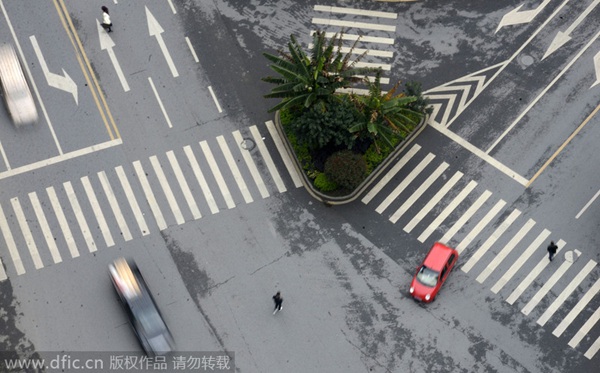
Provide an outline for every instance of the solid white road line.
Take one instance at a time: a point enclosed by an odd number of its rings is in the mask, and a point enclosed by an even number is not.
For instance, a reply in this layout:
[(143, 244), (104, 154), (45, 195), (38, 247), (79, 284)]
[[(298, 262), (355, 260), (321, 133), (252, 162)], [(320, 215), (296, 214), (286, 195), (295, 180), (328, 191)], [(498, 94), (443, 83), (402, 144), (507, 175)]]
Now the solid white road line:
[(73, 188), (71, 182), (66, 182), (62, 184), (66, 193), (79, 226), (89, 251), (94, 252), (98, 249), (90, 232), (89, 227), (86, 220)]
[(462, 266), (461, 270), (467, 274), (472, 268), (490, 248), (509, 227), (516, 219), (521, 213), (520, 211), (515, 209), (510, 214), (483, 244), (479, 248), (466, 263)]
[(384, 71), (391, 71), (391, 64), (372, 63), (366, 62), (361, 62), (359, 61), (354, 64), (355, 67), (360, 68), (368, 68), (379, 69), (379, 68)]
[(172, 11), (173, 14), (176, 14), (177, 13), (176, 8), (175, 8), (173, 3), (172, 0), (168, 0), (168, 2)]
[(362, 202), (367, 205), (387, 184), (408, 162), (421, 148), (418, 144), (414, 144), (408, 152), (387, 172), (385, 174), (377, 184), (362, 198)]
[(413, 218), (403, 229), (405, 232), (410, 233), (419, 222), (432, 210), (434, 206), (438, 204), (441, 200), (454, 186), (462, 177), (464, 175), (460, 172), (456, 172), (438, 191), (427, 203)]
[(151, 78), (152, 77), (148, 77), (148, 80), (151, 86), (153, 92), (158, 102), (159, 106), (168, 125), (170, 129), (171, 128), (173, 127), (170, 119), (162, 102), (153, 82)]
[(435, 157), (435, 154), (430, 153), (425, 156), (418, 165), (414, 167), (408, 175), (402, 179), (402, 180), (394, 189), (378, 206), (375, 211), (381, 215), (389, 206), (405, 189), (426, 167)]
[[(509, 304), (513, 304), (535, 279), (544, 269), (550, 262), (546, 254), (545, 253), (540, 261), (529, 273), (515, 289), (511, 294), (506, 300)], [(562, 240), (560, 240), (556, 243), (558, 247), (557, 254), (562, 250), (566, 243), (566, 242)]]
[(446, 207), (432, 222), (421, 234), (418, 238), (419, 242), (424, 242), (443, 222), (458, 206), (478, 184), (474, 181), (470, 181), (465, 187)]
[(226, 203), (227, 207), (230, 209), (234, 208), (235, 204), (231, 194), (223, 177), (207, 142), (201, 140), (200, 145), (206, 160), (217, 183)]
[(584, 356), (589, 359), (591, 360), (596, 353), (600, 350), (600, 336), (599, 336), (589, 349), (585, 352)]
[(199, 61), (199, 60), (195, 51), (195, 50), (192, 45), (190, 40), (186, 35), (185, 39), (188, 46), (196, 63), (200, 62)]
[(477, 224), (465, 237), (455, 248), (460, 255), (466, 248), (475, 238), (491, 221), (502, 209), (507, 203), (503, 200), (499, 200), (494, 206)]
[(105, 240), (107, 247), (111, 247), (115, 244), (111, 234), (107, 223), (90, 181), (89, 180), (88, 176), (83, 176), (81, 180), (83, 186), (91, 206), (97, 221), (102, 234)]
[(24, 274), (26, 272), (24, 268), (22, 260), (20, 257), (14, 238), (10, 229), (7, 222), (6, 217), (1, 206), (0, 207), (0, 230), (4, 238), (16, 271), (18, 275)]
[[(364, 43), (372, 43), (392, 45), (394, 44), (395, 40), (394, 38), (374, 37), (370, 36), (366, 36), (355, 34), (348, 34), (344, 32), (341, 36), (342, 40), (354, 41), (359, 40)], [(326, 38), (332, 38), (337, 34), (339, 37), (339, 33), (331, 32), (326, 32), (325, 35)], [(310, 32), (311, 37), (315, 34), (314, 30)]]
[(116, 220), (119, 227), (122, 235), (125, 241), (130, 241), (132, 237), (131, 233), (126, 223), (126, 221), (123, 215), (118, 202), (105, 172), (106, 171), (101, 171), (97, 173), (103, 189)]
[(587, 209), (600, 195), (600, 191), (599, 189), (596, 193), (585, 205), (578, 213), (575, 217), (575, 219), (579, 219), (579, 218)]
[(243, 148), (241, 145), (244, 141), (241, 134), (239, 130), (232, 132), (235, 141), (238, 145), (240, 149), (239, 149), (243, 157), (249, 171), (263, 199), (269, 197), (269, 193), (263, 180), (250, 154), (249, 150)]
[(25, 216), (20, 203), (17, 197), (10, 200), (18, 222), (20, 227), (35, 267), (37, 269), (44, 267), (36, 245), (31, 232), (28, 225), (27, 220)]
[(232, 173), (240, 191), (246, 203), (250, 203), (254, 201), (250, 193), (242, 175), (230, 150), (223, 136), (222, 135), (217, 137), (217, 141), (223, 155)]
[(423, 194), (439, 177), (449, 166), (446, 162), (443, 162), (415, 191), (392, 215), (389, 219), (392, 223), (396, 223), (401, 216), (408, 211), (408, 210)]
[(208, 86), (208, 89), (211, 95), (219, 113), (222, 113), (222, 109), (214, 92), (212, 88), (212, 86)]
[(55, 264), (62, 262), (62, 259), (51, 230), (47, 220), (44, 213), (38, 197), (35, 192), (28, 193), (28, 195), (35, 213), (35, 214), (52, 257)]
[(585, 336), (600, 319), (600, 307), (598, 307), (594, 313), (590, 317), (578, 331), (574, 336), (568, 343), (569, 347), (575, 348)]
[(1, 259), (0, 260), (0, 281), (3, 281), (7, 279), (8, 278), (6, 272), (5, 272), (3, 263)]
[(454, 224), (444, 235), (440, 240), (440, 242), (449, 243), (452, 238), (471, 218), (481, 207), (488, 199), (492, 194), (489, 190), (485, 190), (478, 198), (460, 217)]
[(496, 283), (491, 289), (493, 293), (497, 294), (525, 263), (531, 256), (535, 251), (539, 249), (540, 245), (547, 240), (551, 232), (545, 228), (538, 236), (527, 248), (521, 255)]
[(392, 19), (397, 19), (397, 14), (389, 12), (373, 11), (359, 9), (338, 7), (315, 5), (314, 10), (316, 11), (346, 14), (359, 15), (371, 17), (385, 18)]
[[(273, 122), (269, 120), (265, 123), (269, 132), (284, 163), (291, 177), (295, 187), (298, 188), (303, 186), (301, 176), (298, 172), (296, 168), (294, 167), (292, 159), (289, 156), (286, 150), (282, 140), (279, 135), (277, 131)], [(256, 126), (250, 128), (252, 133), (255, 138), (260, 135)]]
[(158, 227), (160, 231), (167, 229), (167, 225), (164, 218), (147, 178), (140, 161), (139, 160), (132, 163), (145, 195), (146, 199), (151, 210), (155, 218)]
[(115, 170), (119, 179), (124, 192), (127, 199), (143, 236), (148, 235), (150, 232), (138, 203), (122, 166), (116, 166)]
[(594, 260), (590, 260), (586, 265), (572, 280), (564, 289), (542, 315), (537, 321), (538, 325), (544, 326), (546, 322), (551, 318), (558, 309), (566, 300), (581, 283), (590, 272), (594, 269), (597, 264)]
[(544, 284), (521, 310), (522, 314), (528, 315), (539, 303), (564, 274), (571, 267), (573, 263), (569, 261), (564, 261), (560, 266)]
[(54, 187), (50, 187), (46, 188), (46, 191), (54, 211), (56, 217), (58, 221), (62, 231), (68, 248), (72, 258), (76, 258), (80, 255), (70, 228), (63, 210), (61, 206)]
[(168, 203), (174, 215), (176, 221), (178, 225), (185, 223), (185, 220), (183, 216), (180, 208), (165, 175), (161, 165), (158, 160), (157, 156), (151, 156), (149, 159), (154, 170), (160, 185), (164, 193)]
[(395, 32), (396, 30), (396, 26), (390, 25), (384, 25), (371, 23), (337, 20), (333, 19), (319, 18), (316, 17), (312, 19), (312, 24), (330, 26), (337, 26), (345, 28), (356, 28), (368, 30), (373, 30)]
[(506, 257), (513, 251), (516, 246), (525, 236), (533, 227), (537, 223), (533, 220), (529, 219), (521, 228), (501, 250), (489, 263), (479, 275), (476, 279), (479, 283), (483, 283)]
[(166, 154), (183, 194), (186, 201), (194, 219), (197, 220), (202, 216), (187, 182), (184, 175), (182, 170), (173, 151), (168, 151)]
[[(257, 127), (254, 125), (250, 127), (250, 131), (262, 157), (280, 193), (287, 191), (284, 183), (280, 176), (267, 148), (264, 143), (263, 138), (259, 132)], [(299, 176), (296, 172), (294, 166), (290, 163), (286, 163), (286, 156), (281, 153), (283, 149), (278, 149), (284, 162), (296, 187), (302, 186)], [(273, 136), (274, 141), (279, 137)], [(292, 162), (291, 161), (288, 157), (288, 162)]]
[(212, 214), (215, 214), (219, 212), (219, 209), (212, 193), (201, 170), (197, 160), (190, 146), (185, 146), (183, 149), (190, 163), (190, 165), (199, 184)]
[(580, 313), (585, 310), (590, 301), (600, 292), (600, 278), (598, 278), (591, 288), (585, 293), (574, 307), (570, 311), (567, 315), (554, 330), (552, 333), (557, 337), (560, 337), (565, 330)]

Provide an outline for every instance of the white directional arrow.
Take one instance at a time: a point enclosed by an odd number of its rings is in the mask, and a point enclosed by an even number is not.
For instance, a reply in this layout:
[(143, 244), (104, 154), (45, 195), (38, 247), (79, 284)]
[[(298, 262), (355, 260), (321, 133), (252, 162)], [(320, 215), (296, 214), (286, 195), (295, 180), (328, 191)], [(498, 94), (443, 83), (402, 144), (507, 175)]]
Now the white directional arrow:
[(164, 31), (158, 22), (155, 18), (151, 13), (147, 7), (145, 7), (147, 17), (148, 21), (149, 32), (150, 36), (156, 36), (159, 45), (173, 76), (176, 77), (179, 75), (162, 37), (160, 34), (164, 32)]
[(600, 52), (599, 52), (595, 55), (594, 59), (594, 63), (596, 76), (596, 80), (592, 85), (590, 88), (592, 88), (597, 85), (600, 84)]
[(72, 94), (77, 105), (78, 103), (78, 92), (76, 83), (72, 79), (66, 72), (63, 68), (62, 71), (64, 76), (50, 72), (34, 35), (29, 37), (43, 72), (46, 78), (49, 85)]
[(553, 40), (545, 54), (542, 59), (542, 60), (557, 50), (566, 43), (572, 39), (570, 35), (574, 30), (594, 9), (599, 3), (600, 5), (600, 0), (594, 0), (567, 29), (563, 32), (559, 31)]
[(113, 65), (119, 79), (125, 92), (129, 91), (130, 88), (112, 48), (116, 45), (115, 44), (112, 39), (104, 29), (103, 29), (98, 20), (97, 21), (97, 28), (99, 36), (101, 50), (106, 50)]
[(497, 28), (495, 32), (497, 32), (504, 26), (528, 23), (532, 21), (550, 2), (552, 0), (544, 0), (537, 8), (525, 11), (520, 11), (524, 4), (522, 4), (516, 8), (509, 12), (504, 15)]

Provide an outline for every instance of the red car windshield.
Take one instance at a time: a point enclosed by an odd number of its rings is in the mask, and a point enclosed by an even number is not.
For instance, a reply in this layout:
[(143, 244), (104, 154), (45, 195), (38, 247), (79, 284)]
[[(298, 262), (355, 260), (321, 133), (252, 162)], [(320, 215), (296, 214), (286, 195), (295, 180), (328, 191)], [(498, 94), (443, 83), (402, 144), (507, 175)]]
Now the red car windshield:
[(439, 272), (437, 272), (425, 266), (422, 266), (418, 272), (416, 276), (417, 280), (422, 284), (429, 287), (435, 287), (438, 281), (439, 276)]

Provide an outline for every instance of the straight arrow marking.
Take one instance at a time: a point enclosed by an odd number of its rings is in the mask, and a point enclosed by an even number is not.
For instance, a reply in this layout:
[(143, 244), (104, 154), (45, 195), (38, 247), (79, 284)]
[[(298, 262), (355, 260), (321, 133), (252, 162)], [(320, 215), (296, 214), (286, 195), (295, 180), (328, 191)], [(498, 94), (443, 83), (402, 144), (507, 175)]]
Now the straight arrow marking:
[(112, 39), (108, 34), (101, 26), (97, 19), (97, 29), (98, 31), (101, 50), (107, 50), (107, 52), (115, 70), (125, 92), (129, 91), (130, 88), (121, 68), (114, 52), (113, 48), (115, 44)]
[(572, 39), (570, 35), (593, 10), (596, 6), (600, 4), (600, 0), (594, 0), (567, 29), (563, 32), (559, 31), (551, 43), (545, 54), (542, 59), (542, 60), (557, 50)]
[(174, 78), (179, 76), (179, 75), (162, 37), (160, 34), (164, 32), (164, 31), (156, 19), (149, 10), (146, 5), (145, 9), (148, 22), (149, 32), (149, 36), (156, 36), (157, 41), (169, 67)]
[(552, 0), (544, 0), (537, 8), (525, 11), (520, 11), (524, 4), (519, 5), (518, 7), (509, 12), (504, 15), (497, 28), (495, 32), (498, 32), (503, 26), (513, 25), (531, 22), (550, 2)]

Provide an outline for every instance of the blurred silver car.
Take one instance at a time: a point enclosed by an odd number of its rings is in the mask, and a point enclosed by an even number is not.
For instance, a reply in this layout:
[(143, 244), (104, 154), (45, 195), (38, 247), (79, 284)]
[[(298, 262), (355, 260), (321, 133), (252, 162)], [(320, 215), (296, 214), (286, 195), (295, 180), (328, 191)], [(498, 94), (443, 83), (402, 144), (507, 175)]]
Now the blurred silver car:
[(29, 86), (26, 79), (19, 59), (12, 45), (5, 44), (0, 47), (0, 82), (1, 92), (8, 112), (11, 117), (13, 122), (17, 127), (23, 125), (36, 123), (38, 119), (38, 112)]

